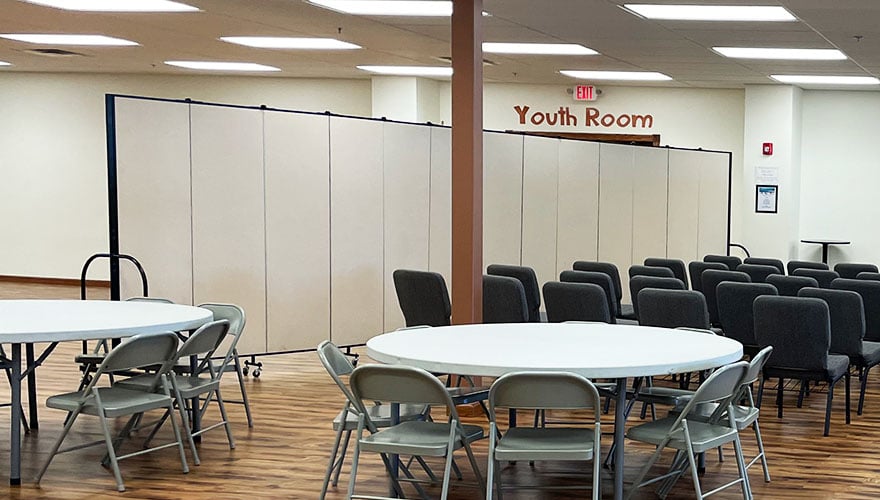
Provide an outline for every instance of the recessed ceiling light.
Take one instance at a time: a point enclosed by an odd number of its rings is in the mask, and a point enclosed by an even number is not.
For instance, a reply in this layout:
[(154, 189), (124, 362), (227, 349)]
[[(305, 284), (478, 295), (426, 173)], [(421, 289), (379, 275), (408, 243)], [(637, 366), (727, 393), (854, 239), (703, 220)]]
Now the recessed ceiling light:
[(4, 38), (23, 42), (39, 44), (64, 45), (95, 46), (135, 46), (140, 44), (135, 42), (123, 39), (99, 35), (61, 34), (0, 34), (0, 38)]
[(637, 81), (668, 81), (673, 79), (664, 73), (655, 72), (625, 71), (592, 71), (570, 70), (561, 70), (560, 73), (567, 76), (579, 79), (588, 80), (614, 80)]
[(349, 14), (383, 16), (406, 16), (447, 17), (452, 15), (452, 1), (390, 0), (308, 0), (311, 4)]
[(280, 71), (280, 68), (255, 63), (243, 62), (228, 62), (206, 61), (165, 61), (165, 64), (178, 67), (201, 70), (226, 71), (264, 72), (271, 71)]
[(22, 0), (29, 3), (55, 8), (74, 11), (103, 12), (188, 12), (199, 11), (198, 8), (178, 2), (169, 0), (50, 0)]
[(361, 65), (356, 68), (366, 71), (380, 74), (404, 76), (423, 76), (446, 77), (451, 76), (453, 72), (452, 67), (416, 66), (369, 66)]
[(782, 83), (799, 84), (838, 85), (880, 85), (878, 78), (866, 76), (845, 76), (823, 75), (769, 75), (774, 79)]
[(840, 51), (836, 49), (805, 49), (783, 48), (755, 48), (733, 47), (713, 47), (712, 49), (725, 57), (734, 58), (757, 59), (790, 60), (844, 60), (848, 58)]
[(356, 49), (360, 49), (360, 46), (350, 43), (330, 38), (314, 38), (280, 37), (238, 36), (230, 36), (228, 37), (219, 37), (222, 41), (251, 47), (262, 48), (289, 49), (345, 50)]
[(0, 61), (0, 66), (11, 66), (11, 63), (4, 61)]
[(710, 21), (795, 21), (798, 20), (785, 8), (778, 6), (715, 5), (672, 5), (650, 4), (624, 4), (624, 8), (636, 14), (649, 19), (665, 20)]
[(594, 50), (578, 44), (556, 43), (509, 43), (483, 42), (482, 47), (483, 51), (491, 53), (514, 54), (555, 55), (595, 55), (599, 53)]

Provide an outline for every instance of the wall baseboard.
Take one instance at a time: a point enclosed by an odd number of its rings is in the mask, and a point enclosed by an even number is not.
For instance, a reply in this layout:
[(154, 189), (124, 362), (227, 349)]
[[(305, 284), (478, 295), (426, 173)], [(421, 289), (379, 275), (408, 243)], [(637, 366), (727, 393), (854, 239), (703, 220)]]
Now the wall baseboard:
[[(36, 277), (32, 276), (0, 275), (0, 282), (10, 283), (31, 284), (59, 285), (74, 286), (80, 286), (80, 280), (75, 278)], [(86, 281), (87, 286), (91, 287), (110, 288), (110, 280), (97, 280), (91, 279)]]

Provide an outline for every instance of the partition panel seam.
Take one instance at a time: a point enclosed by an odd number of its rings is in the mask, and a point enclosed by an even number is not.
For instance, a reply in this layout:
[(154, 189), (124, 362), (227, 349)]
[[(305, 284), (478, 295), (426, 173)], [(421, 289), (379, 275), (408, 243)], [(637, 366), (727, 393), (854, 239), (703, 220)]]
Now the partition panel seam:
[(270, 322), (269, 321), (269, 297), (268, 288), (269, 284), (268, 267), (268, 256), (267, 213), (267, 158), (266, 135), (266, 112), (264, 108), (260, 114), (261, 119), (262, 161), (262, 167), (263, 217), (262, 221), (263, 225), (264, 263), (263, 269), (264, 273), (263, 286), (263, 299), (265, 306), (263, 313), (265, 328), (263, 334), (264, 335), (265, 349), (268, 351)]
[(193, 149), (192, 145), (193, 141), (192, 113), (193, 111), (191, 103), (187, 103), (188, 130), (189, 134), (188, 146), (189, 158), (189, 206), (190, 204), (189, 216), (190, 233), (194, 236), (190, 238), (190, 253), (191, 257), (190, 301), (195, 303), (195, 257), (194, 218), (193, 181)]
[[(525, 134), (521, 138), (521, 146), (520, 169), (521, 167), (520, 176), (520, 227), (519, 250), (519, 265), (523, 265), (523, 257), (524, 245), (523, 241), (525, 236), (524, 231), (525, 203), (524, 205), (525, 187)], [(485, 268), (485, 263), (483, 263), (483, 268)]]

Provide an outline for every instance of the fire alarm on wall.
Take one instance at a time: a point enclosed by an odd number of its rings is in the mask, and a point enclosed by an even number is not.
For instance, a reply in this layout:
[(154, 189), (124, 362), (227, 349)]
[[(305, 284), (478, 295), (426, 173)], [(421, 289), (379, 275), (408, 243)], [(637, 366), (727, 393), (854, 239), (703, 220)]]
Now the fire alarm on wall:
[(765, 142), (767, 143), (763, 143), (762, 151), (763, 155), (768, 155), (768, 156), (773, 154), (773, 143)]

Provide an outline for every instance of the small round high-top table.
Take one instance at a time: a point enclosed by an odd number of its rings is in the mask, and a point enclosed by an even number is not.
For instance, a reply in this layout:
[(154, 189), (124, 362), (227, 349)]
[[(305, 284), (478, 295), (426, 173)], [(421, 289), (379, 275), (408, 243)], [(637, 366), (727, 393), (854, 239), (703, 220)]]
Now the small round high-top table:
[[(133, 335), (195, 329), (213, 319), (213, 313), (209, 310), (191, 306), (148, 302), (92, 301), (67, 300), (0, 300), (0, 344), (11, 344), (11, 416), (10, 485), (20, 485), (21, 419), (21, 379), (32, 373), (52, 351), (57, 342), (92, 340), (129, 337)], [(53, 343), (35, 360), (29, 359), (24, 376), (21, 367), (21, 345), (47, 341)], [(35, 388), (30, 385), (31, 399), (35, 398)]]
[(822, 262), (827, 264), (828, 260), (828, 250), (829, 246), (834, 245), (848, 245), (852, 242), (841, 240), (815, 239), (802, 239), (801, 242), (811, 244), (818, 244), (822, 246)]
[(617, 384), (614, 439), (615, 447), (614, 499), (623, 499), (624, 432), (627, 378), (699, 371), (738, 361), (742, 356), (742, 345), (732, 339), (695, 331), (597, 323), (523, 323), (519, 324), (483, 324), (401, 330), (377, 336), (367, 341), (367, 354), (381, 363), (410, 365), (434, 372), (496, 377), (516, 371), (569, 371), (591, 378), (614, 378)]

